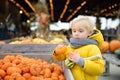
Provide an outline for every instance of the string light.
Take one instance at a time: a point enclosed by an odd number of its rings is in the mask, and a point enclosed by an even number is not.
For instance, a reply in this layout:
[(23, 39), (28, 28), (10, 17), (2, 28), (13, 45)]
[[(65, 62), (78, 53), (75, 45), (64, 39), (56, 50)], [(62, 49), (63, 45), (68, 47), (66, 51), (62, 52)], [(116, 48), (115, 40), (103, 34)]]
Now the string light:
[(102, 13), (107, 12), (107, 11), (117, 7), (119, 5), (116, 4), (112, 4), (114, 5), (108, 6), (108, 8), (103, 9), (99, 12)]
[[(112, 4), (114, 5), (109, 6), (106, 8), (100, 10), (101, 15), (102, 14), (108, 11), (109, 10), (116, 8), (118, 5), (116, 4)], [(117, 14), (116, 11), (111, 12), (104, 15), (107, 17), (110, 16), (114, 16), (112, 15)], [(93, 16), (97, 16), (98, 14), (99, 13), (94, 13)]]
[(27, 17), (30, 17), (30, 15), (20, 4), (13, 0), (8, 0), (11, 2), (21, 9), (25, 14)]
[(79, 10), (88, 2), (85, 1), (83, 2), (82, 2), (80, 6), (77, 7), (74, 11), (66, 20), (68, 22)]
[(35, 14), (36, 12), (36, 11), (34, 7), (32, 5), (28, 0), (25, 0), (25, 1), (33, 11)]
[(22, 14), (23, 12), (24, 11), (20, 10), (19, 13)]
[(54, 9), (53, 11), (54, 6), (53, 8), (53, 4), (52, 0), (49, 0), (50, 4), (50, 7), (51, 11), (50, 9), (51, 13), (51, 20), (54, 21), (54, 11), (53, 13)]
[(67, 0), (63, 10), (60, 16), (59, 21), (60, 19), (60, 22), (63, 17), (67, 9), (70, 2), (70, 0)]

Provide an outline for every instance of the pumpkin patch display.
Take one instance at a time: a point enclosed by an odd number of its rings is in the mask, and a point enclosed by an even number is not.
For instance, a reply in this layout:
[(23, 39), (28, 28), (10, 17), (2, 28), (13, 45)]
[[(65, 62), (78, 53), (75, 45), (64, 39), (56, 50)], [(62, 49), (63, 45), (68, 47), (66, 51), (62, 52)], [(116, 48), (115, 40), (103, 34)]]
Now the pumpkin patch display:
[(43, 39), (37, 38), (33, 38), (35, 39), (32, 39), (33, 44), (48, 44), (49, 42)]
[[(12, 56), (14, 55), (7, 55), (2, 59), (0, 59), (0, 80), (66, 80), (64, 75), (63, 72), (62, 66), (58, 65), (60, 64), (54, 63), (48, 63), (48, 62), (41, 59), (36, 59), (27, 57), (20, 55)], [(17, 61), (19, 62), (16, 62)]]
[[(52, 40), (48, 41), (44, 39), (40, 38), (35, 38), (31, 39), (28, 39), (16, 40), (8, 43), (11, 44), (58, 44), (66, 42), (61, 38), (55, 38)], [(5, 43), (1, 41), (0, 44), (3, 44), (1, 45), (5, 44)]]
[(21, 43), (22, 44), (32, 44), (32, 41), (28, 39), (24, 39), (26, 40), (22, 40)]
[(100, 50), (101, 50), (101, 53), (106, 53), (109, 49), (109, 42), (105, 41), (104, 41)]
[(119, 47), (120, 49), (120, 41), (118, 40), (114, 40), (110, 41), (109, 45), (110, 43), (110, 52), (112, 53), (116, 52), (114, 51), (118, 49)]

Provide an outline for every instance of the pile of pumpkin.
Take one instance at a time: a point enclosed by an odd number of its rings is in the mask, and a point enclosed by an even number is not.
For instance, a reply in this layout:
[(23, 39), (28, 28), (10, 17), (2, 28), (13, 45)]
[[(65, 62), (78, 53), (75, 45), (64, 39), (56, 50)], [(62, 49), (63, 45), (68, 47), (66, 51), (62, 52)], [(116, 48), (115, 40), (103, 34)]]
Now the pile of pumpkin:
[(114, 54), (116, 51), (116, 50), (120, 49), (120, 41), (118, 40), (111, 40), (110, 42), (106, 41), (105, 40), (101, 48), (101, 53), (105, 53), (109, 52)]
[(9, 43), (10, 44), (57, 44), (64, 43), (64, 40), (60, 38), (54, 38), (50, 41), (45, 40), (40, 38), (33, 38), (35, 39), (30, 39), (16, 40)]
[(48, 62), (41, 59), (36, 59), (27, 57), (20, 55), (12, 56), (14, 55), (7, 55), (2, 59), (0, 59), (0, 80), (65, 80), (65, 78), (63, 74), (63, 71), (61, 66), (55, 63), (48, 63)]

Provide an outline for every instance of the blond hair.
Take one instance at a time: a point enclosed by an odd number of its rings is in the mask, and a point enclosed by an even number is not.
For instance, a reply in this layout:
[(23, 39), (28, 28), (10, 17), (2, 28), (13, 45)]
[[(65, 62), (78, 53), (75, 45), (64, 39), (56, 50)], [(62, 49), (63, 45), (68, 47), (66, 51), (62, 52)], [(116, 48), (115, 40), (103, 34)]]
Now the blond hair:
[(86, 16), (82, 16), (84, 17), (78, 17), (72, 20), (70, 27), (72, 28), (72, 26), (76, 23), (80, 21), (85, 21), (87, 23), (85, 24), (84, 25), (84, 26), (87, 30), (88, 32), (92, 33), (95, 27), (94, 22)]

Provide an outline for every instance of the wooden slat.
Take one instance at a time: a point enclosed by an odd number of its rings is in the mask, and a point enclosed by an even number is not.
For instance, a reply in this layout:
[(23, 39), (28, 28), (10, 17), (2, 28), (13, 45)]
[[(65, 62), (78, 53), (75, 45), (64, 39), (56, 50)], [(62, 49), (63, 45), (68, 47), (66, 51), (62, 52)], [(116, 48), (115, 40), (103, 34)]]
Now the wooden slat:
[(43, 53), (41, 52), (46, 53), (51, 53), (49, 52), (53, 51), (57, 44), (8, 44), (0, 46), (0, 52), (14, 52), (12, 53), (19, 52), (24, 52), (22, 53), (27, 52), (31, 52), (29, 53), (34, 52), (39, 52)]

